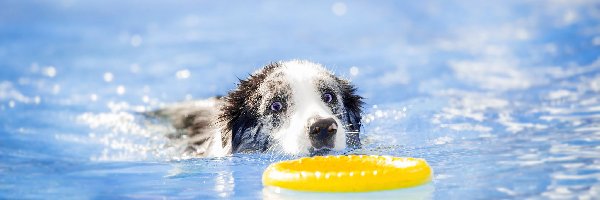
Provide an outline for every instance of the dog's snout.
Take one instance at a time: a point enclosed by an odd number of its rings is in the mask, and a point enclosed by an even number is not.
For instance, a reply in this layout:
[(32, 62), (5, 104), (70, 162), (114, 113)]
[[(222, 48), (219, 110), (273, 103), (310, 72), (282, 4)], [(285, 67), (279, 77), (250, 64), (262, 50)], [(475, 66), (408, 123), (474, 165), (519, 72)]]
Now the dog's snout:
[(315, 135), (323, 137), (329, 136), (336, 133), (337, 129), (337, 124), (333, 118), (327, 118), (323, 119), (317, 119), (311, 124), (309, 129), (311, 135)]
[(337, 122), (332, 118), (313, 118), (309, 126), (308, 132), (310, 140), (312, 145), (314, 149), (329, 148), (334, 148), (334, 143), (335, 133), (337, 132), (338, 126)]

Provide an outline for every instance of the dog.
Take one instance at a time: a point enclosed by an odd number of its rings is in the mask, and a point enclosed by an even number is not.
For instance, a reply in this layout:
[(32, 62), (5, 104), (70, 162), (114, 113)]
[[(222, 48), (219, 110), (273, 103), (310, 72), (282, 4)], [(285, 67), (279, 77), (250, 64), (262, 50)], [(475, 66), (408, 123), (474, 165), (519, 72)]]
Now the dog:
[(244, 152), (271, 152), (295, 155), (320, 155), (335, 151), (360, 148), (361, 117), (364, 98), (356, 94), (357, 88), (348, 81), (336, 76), (321, 65), (307, 61), (292, 60), (272, 63), (254, 72), (247, 78), (239, 81), (236, 88), (226, 95), (201, 101), (188, 102), (170, 106), (155, 111), (149, 114), (168, 119), (177, 131), (168, 135), (173, 146), (181, 146), (184, 154), (196, 157), (212, 157)]

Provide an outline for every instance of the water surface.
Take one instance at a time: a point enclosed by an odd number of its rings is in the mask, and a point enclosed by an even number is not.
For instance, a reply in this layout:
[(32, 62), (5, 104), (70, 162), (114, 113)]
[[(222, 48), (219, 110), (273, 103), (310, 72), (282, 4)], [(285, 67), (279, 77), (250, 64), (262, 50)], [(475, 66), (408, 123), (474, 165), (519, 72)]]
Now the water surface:
[(166, 104), (221, 95), (234, 88), (237, 80), (274, 60), (306, 59), (326, 65), (335, 73), (352, 81), (366, 99), (362, 151), (375, 154), (426, 158), (435, 171), (431, 196), (436, 199), (599, 198), (600, 192), (600, 3), (596, 1), (501, 1), (497, 2), (453, 1), (400, 2), (332, 1), (301, 1), (219, 2), (189, 1), (167, 2), (143, 1), (89, 1), (63, 0), (59, 1), (0, 1), (0, 190), (0, 198), (85, 199), (89, 198), (194, 199), (232, 198), (259, 199), (263, 197), (261, 174), (268, 164), (291, 157), (282, 155), (240, 154), (221, 158), (181, 159), (161, 135), (173, 129), (163, 124), (148, 123), (136, 113), (158, 108)]

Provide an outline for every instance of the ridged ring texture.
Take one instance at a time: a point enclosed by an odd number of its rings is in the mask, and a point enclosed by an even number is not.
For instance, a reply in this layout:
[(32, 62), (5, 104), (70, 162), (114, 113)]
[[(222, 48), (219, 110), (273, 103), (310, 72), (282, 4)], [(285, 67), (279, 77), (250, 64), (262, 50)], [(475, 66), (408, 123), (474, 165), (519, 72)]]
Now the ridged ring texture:
[(346, 156), (318, 156), (278, 162), (270, 165), (265, 171), (262, 178), (263, 185), (279, 187), (292, 190), (322, 192), (362, 192), (386, 190), (405, 188), (417, 186), (430, 182), (433, 174), (432, 170), (425, 160), (417, 158), (384, 156), (362, 155), (348, 155)]

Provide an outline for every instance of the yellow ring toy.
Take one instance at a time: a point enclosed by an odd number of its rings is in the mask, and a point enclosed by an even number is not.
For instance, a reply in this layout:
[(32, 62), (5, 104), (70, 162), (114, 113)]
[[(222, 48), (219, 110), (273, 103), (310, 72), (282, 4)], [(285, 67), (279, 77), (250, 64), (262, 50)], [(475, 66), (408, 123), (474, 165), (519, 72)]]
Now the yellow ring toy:
[(362, 192), (387, 190), (412, 187), (424, 184), (430, 181), (433, 174), (432, 170), (425, 160), (416, 158), (411, 158), (384, 156), (350, 155), (346, 156), (318, 156), (278, 162), (270, 165), (263, 174), (262, 181), (265, 186), (273, 186), (287, 189), (303, 191), (324, 192)]

